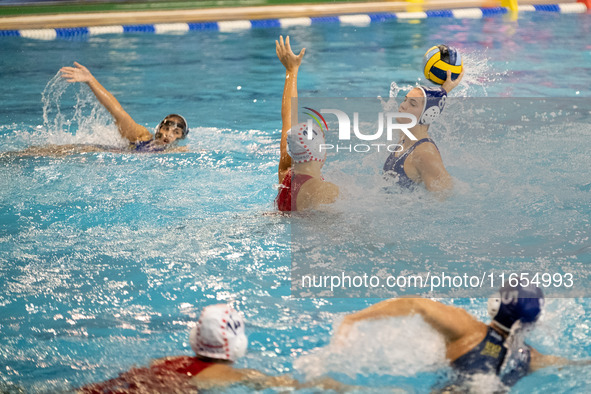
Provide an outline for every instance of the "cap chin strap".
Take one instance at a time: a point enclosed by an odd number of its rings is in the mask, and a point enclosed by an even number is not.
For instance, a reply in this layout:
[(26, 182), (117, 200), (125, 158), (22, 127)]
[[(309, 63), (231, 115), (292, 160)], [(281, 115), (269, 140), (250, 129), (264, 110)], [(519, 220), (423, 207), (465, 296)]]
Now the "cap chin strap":
[[(504, 331), (504, 332), (509, 333), (511, 332), (511, 329), (503, 325), (497, 321), (493, 319), (492, 323), (495, 323), (493, 324)], [(514, 327), (517, 322), (513, 324)]]
[(512, 325), (511, 330), (508, 330), (508, 335), (504, 341), (503, 345), (507, 350), (507, 351), (500, 369), (500, 371), (504, 371), (509, 365), (514, 357), (514, 352), (519, 352), (521, 348), (525, 347), (525, 336), (528, 330), (528, 325), (523, 323), (519, 320)]
[(500, 309), (501, 305), (501, 297), (500, 293), (496, 293), (493, 297), (489, 298), (487, 306), (489, 315), (492, 319), (492, 323), (493, 323), (498, 327), (504, 331), (508, 333), (512, 330), (500, 323), (495, 319)]
[(419, 87), (422, 93), (424, 98), (422, 112), (421, 110), (421, 115), (419, 120), (419, 124), (427, 124), (427, 122), (425, 118), (425, 113), (426, 111), (428, 98), (425, 90), (421, 87)]

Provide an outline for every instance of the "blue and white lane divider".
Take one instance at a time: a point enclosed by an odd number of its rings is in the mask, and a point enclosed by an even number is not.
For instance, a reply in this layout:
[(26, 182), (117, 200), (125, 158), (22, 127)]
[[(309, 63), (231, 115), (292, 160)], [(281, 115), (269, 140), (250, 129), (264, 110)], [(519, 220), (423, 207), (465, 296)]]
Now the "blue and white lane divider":
[[(108, 34), (137, 33), (153, 33), (157, 34), (174, 33), (202, 30), (215, 30), (223, 32), (231, 32), (257, 28), (278, 27), (307, 26), (320, 23), (337, 23), (343, 25), (363, 26), (391, 19), (414, 19), (439, 18), (478, 19), (507, 13), (508, 9), (504, 7), (496, 7), (494, 8), (474, 8), (443, 10), (429, 10), (422, 12), (407, 12), (364, 14), (318, 17), (307, 17), (272, 19), (189, 23), (176, 23), (128, 25), (44, 29), (14, 30), (0, 30), (0, 36), (17, 36), (36, 39), (50, 40), (58, 38), (70, 38), (80, 36), (92, 36)], [(518, 9), (521, 13), (533, 11), (563, 13), (586, 13), (587, 7), (582, 3), (566, 3), (564, 4), (527, 5), (520, 5)]]

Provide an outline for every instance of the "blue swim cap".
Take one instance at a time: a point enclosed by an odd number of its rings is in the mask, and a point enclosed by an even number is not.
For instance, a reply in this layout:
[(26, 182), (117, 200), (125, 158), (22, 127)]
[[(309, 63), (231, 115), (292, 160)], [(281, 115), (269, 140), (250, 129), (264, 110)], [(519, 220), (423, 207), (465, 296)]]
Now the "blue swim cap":
[(488, 300), (488, 312), (497, 325), (508, 332), (516, 321), (520, 321), (523, 323), (534, 323), (540, 316), (544, 303), (544, 297), (542, 291), (539, 287), (533, 286), (524, 287), (520, 285), (516, 286), (512, 286), (505, 284), (496, 296)]
[(443, 88), (432, 88), (425, 86), (421, 85), (417, 87), (422, 91), (425, 100), (423, 110), (421, 116), (419, 120), (419, 124), (430, 124), (434, 122), (439, 116), (443, 110), (446, 101), (447, 93)]

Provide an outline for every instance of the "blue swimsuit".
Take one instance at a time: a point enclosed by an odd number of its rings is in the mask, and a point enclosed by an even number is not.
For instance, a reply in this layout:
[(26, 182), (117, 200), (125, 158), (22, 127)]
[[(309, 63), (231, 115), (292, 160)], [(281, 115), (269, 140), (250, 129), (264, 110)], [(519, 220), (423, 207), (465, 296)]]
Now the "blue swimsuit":
[(498, 375), (503, 384), (507, 386), (511, 386), (517, 383), (517, 381), (528, 373), (531, 359), (530, 349), (528, 345), (518, 346), (511, 350), (509, 358), (506, 361), (508, 350), (505, 346), (505, 339), (498, 333), (493, 328), (489, 327), (485, 338), (474, 348), (454, 361), (451, 365), (457, 373), (457, 378), (451, 383), (454, 385), (460, 385), (474, 374), (494, 374)]
[(434, 142), (429, 138), (424, 138), (418, 141), (405, 152), (401, 156), (396, 157), (394, 152), (390, 154), (385, 163), (383, 169), (384, 173), (390, 177), (395, 178), (397, 183), (404, 188), (410, 188), (416, 184), (409, 178), (404, 170), (404, 164), (409, 155), (421, 144), (426, 142), (430, 142), (438, 149)]
[(153, 145), (153, 140), (148, 140), (150, 141), (142, 141), (136, 142), (133, 146), (132, 144), (132, 149), (138, 152), (156, 152), (163, 151), (166, 147), (165, 145), (159, 146), (157, 146)]

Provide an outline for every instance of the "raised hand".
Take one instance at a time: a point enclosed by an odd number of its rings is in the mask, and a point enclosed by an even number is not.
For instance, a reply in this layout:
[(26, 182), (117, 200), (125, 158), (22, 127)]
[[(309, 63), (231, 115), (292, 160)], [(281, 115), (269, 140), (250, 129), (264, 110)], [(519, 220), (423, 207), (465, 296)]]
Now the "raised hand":
[(303, 48), (297, 56), (293, 52), (290, 45), (290, 41), (289, 36), (286, 36), (285, 43), (281, 35), (279, 41), (276, 40), (276, 52), (279, 59), (284, 66), (288, 72), (297, 71), (301, 63), (303, 57), (305, 53), (305, 48)]
[(464, 68), (462, 68), (462, 72), (459, 75), (455, 80), (452, 80), (451, 75), (451, 70), (447, 70), (447, 77), (446, 81), (442, 84), (442, 88), (449, 94), (454, 88), (458, 86), (462, 79), (464, 74)]
[(63, 67), (59, 70), (62, 74), (61, 76), (69, 82), (91, 82), (94, 78), (88, 69), (82, 65), (74, 61), (74, 67)]

